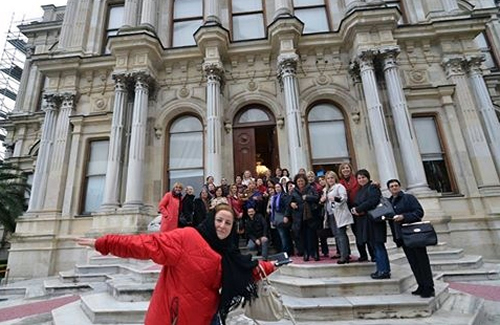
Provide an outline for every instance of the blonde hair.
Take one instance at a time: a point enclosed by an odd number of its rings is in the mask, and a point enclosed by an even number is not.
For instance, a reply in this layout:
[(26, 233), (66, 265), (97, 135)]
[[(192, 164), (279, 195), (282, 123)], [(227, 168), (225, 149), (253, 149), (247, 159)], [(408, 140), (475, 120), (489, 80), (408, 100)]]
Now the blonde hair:
[(184, 185), (183, 184), (179, 182), (175, 182), (172, 187), (172, 188), (179, 187), (182, 189), (184, 188)]
[(349, 163), (341, 163), (338, 169), (338, 174), (341, 175), (342, 175), (342, 172), (341, 171), (344, 166), (348, 166), (350, 168), (351, 172), (351, 174), (354, 174), (354, 170), (351, 164)]

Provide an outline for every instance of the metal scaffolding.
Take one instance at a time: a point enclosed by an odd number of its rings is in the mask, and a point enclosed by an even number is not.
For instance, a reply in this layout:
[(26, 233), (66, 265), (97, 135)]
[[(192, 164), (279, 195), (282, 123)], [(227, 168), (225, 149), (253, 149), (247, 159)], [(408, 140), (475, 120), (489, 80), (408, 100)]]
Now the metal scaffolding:
[(0, 161), (4, 159), (5, 149), (2, 142), (5, 140), (6, 132), (1, 126), (2, 122), (5, 120), (8, 113), (13, 110), (17, 96), (21, 79), (27, 48), (27, 39), (16, 27), (24, 22), (14, 22), (14, 14), (13, 12), (9, 27), (6, 33), (5, 42), (0, 59)]

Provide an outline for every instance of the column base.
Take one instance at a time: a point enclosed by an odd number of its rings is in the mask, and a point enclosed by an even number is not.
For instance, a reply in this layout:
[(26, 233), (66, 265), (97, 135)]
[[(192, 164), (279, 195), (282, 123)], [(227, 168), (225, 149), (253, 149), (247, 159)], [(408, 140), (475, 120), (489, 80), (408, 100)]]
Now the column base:
[(149, 223), (156, 215), (152, 215), (140, 209), (129, 209), (131, 210), (122, 209), (113, 213), (107, 213), (101, 212), (95, 215), (92, 220), (92, 228), (85, 234), (89, 236), (95, 237), (110, 233), (114, 233), (135, 234), (145, 232), (147, 231), (147, 227)]

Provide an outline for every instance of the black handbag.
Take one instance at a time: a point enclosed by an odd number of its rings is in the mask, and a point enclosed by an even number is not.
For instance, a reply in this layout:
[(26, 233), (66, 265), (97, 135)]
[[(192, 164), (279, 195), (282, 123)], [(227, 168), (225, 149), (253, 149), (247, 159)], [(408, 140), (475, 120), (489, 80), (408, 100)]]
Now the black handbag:
[(401, 228), (402, 232), (402, 239), (405, 246), (412, 248), (431, 246), (436, 245), (438, 241), (436, 232), (433, 226), (428, 220), (424, 222), (419, 222), (404, 224), (403, 223)]
[(388, 199), (383, 196), (381, 196), (379, 203), (374, 209), (368, 211), (368, 214), (373, 221), (378, 222), (384, 222), (385, 220), (393, 218), (395, 216), (395, 212), (393, 207), (391, 203)]

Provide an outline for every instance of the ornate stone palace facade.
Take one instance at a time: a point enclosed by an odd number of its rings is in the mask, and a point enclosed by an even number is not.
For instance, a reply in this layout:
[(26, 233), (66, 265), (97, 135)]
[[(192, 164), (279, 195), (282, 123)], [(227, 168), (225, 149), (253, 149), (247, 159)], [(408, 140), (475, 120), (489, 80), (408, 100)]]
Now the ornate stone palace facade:
[(19, 27), (29, 39), (30, 54), (27, 59), (15, 111), (7, 119), (9, 158), (33, 176), (29, 210), (19, 219), (9, 256), (10, 276), (16, 278), (46, 276), (70, 268), (87, 254), (71, 241), (71, 237), (112, 232), (134, 233), (142, 231), (154, 215), (161, 196), (177, 180), (200, 187), (207, 175), (231, 179), (246, 169), (286, 167), (294, 174), (299, 168), (333, 170), (342, 162), (351, 162), (355, 168), (367, 168), (383, 187), (389, 178), (400, 178), (405, 188), (419, 196), (428, 217), (437, 227), (441, 240), (491, 258), (500, 258), (500, 128), (499, 123), (500, 87), (500, 14), (497, 1), (487, 0), (123, 0), (69, 0), (65, 7), (43, 6), (45, 14), (41, 21)]

